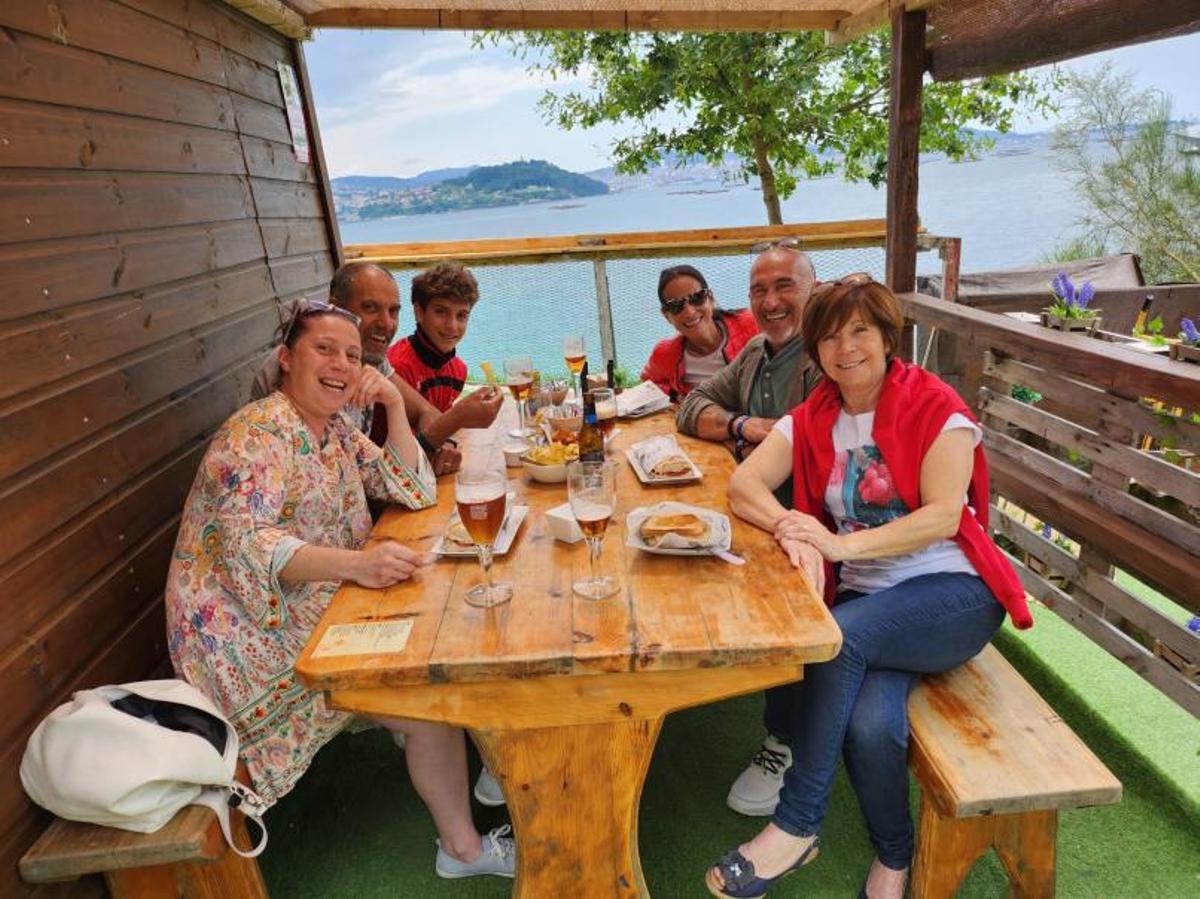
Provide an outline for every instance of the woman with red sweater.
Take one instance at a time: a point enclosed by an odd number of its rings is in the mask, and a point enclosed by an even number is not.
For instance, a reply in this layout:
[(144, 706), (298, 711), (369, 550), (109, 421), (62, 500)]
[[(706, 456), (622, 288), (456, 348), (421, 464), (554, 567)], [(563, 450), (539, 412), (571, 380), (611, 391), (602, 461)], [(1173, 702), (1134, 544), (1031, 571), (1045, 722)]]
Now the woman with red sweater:
[(675, 337), (662, 340), (656, 344), (641, 374), (642, 380), (653, 381), (673, 401), (677, 401), (736, 357), (743, 347), (760, 329), (749, 309), (724, 310), (716, 307), (714, 295), (700, 271), (691, 265), (682, 264), (666, 268), (659, 274), (658, 295), (662, 314), (678, 333)]
[[(907, 695), (921, 674), (948, 670), (970, 659), (992, 638), (1007, 611), (1018, 628), (1032, 623), (1018, 577), (987, 534), (987, 472), (978, 424), (957, 393), (936, 377), (895, 357), (904, 318), (895, 295), (865, 274), (818, 286), (804, 312), (802, 333), (825, 378), (807, 400), (778, 422), (770, 435), (736, 472), (730, 484), (730, 503), (736, 515), (774, 534), (785, 554), (825, 595), (844, 637), (838, 657), (806, 668), (804, 680), (794, 685), (791, 746), (793, 757), (771, 823), (748, 842), (726, 853), (705, 879), (714, 896), (763, 897), (777, 879), (817, 857), (818, 837), (839, 756), (843, 754), (876, 854), (860, 895), (878, 899), (902, 897), (915, 843), (907, 796)], [(783, 509), (771, 492), (790, 475), (794, 479), (794, 509)]]

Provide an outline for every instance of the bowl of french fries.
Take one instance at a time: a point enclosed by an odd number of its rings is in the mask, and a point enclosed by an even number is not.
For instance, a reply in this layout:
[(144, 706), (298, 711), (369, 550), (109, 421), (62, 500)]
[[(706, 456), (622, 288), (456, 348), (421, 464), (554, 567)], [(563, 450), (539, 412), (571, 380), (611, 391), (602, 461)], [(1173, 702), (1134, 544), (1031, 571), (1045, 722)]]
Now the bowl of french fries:
[(522, 465), (533, 481), (544, 483), (563, 483), (566, 479), (566, 468), (569, 463), (578, 460), (579, 451), (577, 442), (570, 444), (552, 442), (531, 449), (521, 457)]

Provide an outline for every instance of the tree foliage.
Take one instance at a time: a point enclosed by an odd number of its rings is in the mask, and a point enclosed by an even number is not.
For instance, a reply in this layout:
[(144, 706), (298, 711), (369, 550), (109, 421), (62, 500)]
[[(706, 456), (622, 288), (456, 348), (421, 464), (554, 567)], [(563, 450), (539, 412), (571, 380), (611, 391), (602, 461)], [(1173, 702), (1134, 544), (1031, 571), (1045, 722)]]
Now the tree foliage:
[[(792, 195), (799, 180), (840, 172), (848, 180), (881, 184), (886, 177), (890, 67), (889, 35), (879, 31), (847, 45), (828, 47), (821, 32), (757, 33), (713, 33), (529, 32), (491, 34), (485, 39), (503, 45), (529, 63), (529, 69), (556, 78), (587, 78), (588, 90), (548, 90), (539, 102), (546, 120), (566, 129), (589, 128), (608, 122), (632, 126), (629, 135), (615, 140), (610, 150), (618, 172), (640, 173), (672, 156), (682, 160), (699, 157), (720, 166), (730, 153), (739, 160), (743, 175), (760, 179), (769, 222), (780, 223), (779, 199)], [(1007, 132), (1019, 105), (1044, 106), (1048, 102), (1039, 79), (1021, 74), (925, 85), (920, 150), (943, 152), (955, 160), (971, 154), (987, 140), (966, 129), (967, 124)]]
[(1143, 273), (1150, 282), (1200, 281), (1200, 156), (1189, 152), (1171, 122), (1171, 99), (1158, 91), (1135, 91), (1131, 78), (1106, 65), (1090, 72), (1069, 74), (1062, 80), (1068, 101), (1068, 117), (1056, 131), (1055, 146), (1061, 167), (1072, 176), (1075, 189), (1085, 205), (1086, 213), (1080, 220), (1082, 244), (1103, 251), (1127, 250), (1139, 254)]

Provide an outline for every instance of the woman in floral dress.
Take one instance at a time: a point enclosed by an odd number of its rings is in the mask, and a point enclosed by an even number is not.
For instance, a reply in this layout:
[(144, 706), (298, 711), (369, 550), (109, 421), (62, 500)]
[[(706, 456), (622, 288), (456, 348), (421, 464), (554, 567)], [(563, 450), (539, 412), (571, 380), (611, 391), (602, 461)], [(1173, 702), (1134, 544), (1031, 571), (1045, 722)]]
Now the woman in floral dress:
[[(280, 352), (283, 380), (278, 391), (237, 411), (216, 434), (202, 462), (185, 506), (165, 592), (169, 648), (177, 673), (212, 698), (238, 730), (243, 759), (255, 790), (270, 804), (292, 789), (318, 750), (344, 727), (351, 716), (325, 708), (321, 694), (306, 690), (295, 678), (294, 663), (343, 579), (370, 587), (386, 587), (409, 577), (433, 558), (392, 540), (367, 544), (372, 524), (367, 496), (420, 509), (435, 501), (436, 482), (407, 422), (403, 402), (395, 385), (361, 361), (361, 341), (354, 315), (327, 304), (308, 304), (293, 317)], [(407, 740), (406, 758), (414, 785), (431, 812), (439, 833), (438, 873), (449, 876), (491, 873), (512, 876), (512, 842), (502, 834), (478, 835), (469, 808), (464, 736), (460, 729), (434, 723), (390, 720), (380, 722)], [(393, 424), (384, 447), (377, 447), (358, 429), (343, 409), (381, 402)]]

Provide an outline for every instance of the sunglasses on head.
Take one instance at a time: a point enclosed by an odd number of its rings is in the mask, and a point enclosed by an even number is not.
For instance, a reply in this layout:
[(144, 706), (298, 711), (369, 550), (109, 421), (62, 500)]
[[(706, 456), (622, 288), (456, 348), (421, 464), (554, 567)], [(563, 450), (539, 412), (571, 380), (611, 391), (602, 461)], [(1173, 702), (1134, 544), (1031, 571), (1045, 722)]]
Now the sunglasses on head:
[(295, 304), (290, 320), (283, 334), (282, 343), (287, 345), (298, 322), (303, 319), (315, 316), (330, 314), (340, 316), (348, 320), (357, 328), (362, 324), (360, 317), (345, 309), (324, 301), (310, 300), (303, 300)]
[(791, 237), (780, 238), (780, 239), (758, 242), (751, 246), (750, 253), (757, 255), (763, 253), (769, 250), (778, 248), (789, 249), (799, 251), (802, 246), (801, 238)]
[(707, 288), (702, 288), (692, 293), (679, 298), (670, 300), (664, 299), (660, 301), (662, 310), (668, 314), (675, 315), (683, 311), (685, 304), (698, 308), (704, 304), (711, 295), (711, 291)]
[(814, 297), (829, 292), (835, 289), (873, 283), (877, 283), (871, 274), (864, 272), (856, 272), (832, 281), (821, 282), (814, 287), (813, 292)]

